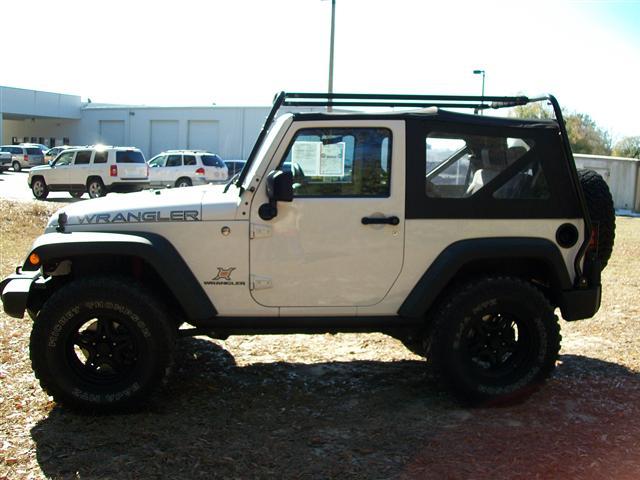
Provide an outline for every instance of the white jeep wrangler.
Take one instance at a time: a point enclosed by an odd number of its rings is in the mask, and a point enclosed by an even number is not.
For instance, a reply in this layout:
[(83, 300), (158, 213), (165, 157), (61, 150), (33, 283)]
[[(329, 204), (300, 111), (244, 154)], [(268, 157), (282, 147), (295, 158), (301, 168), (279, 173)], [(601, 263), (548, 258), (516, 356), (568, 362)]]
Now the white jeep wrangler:
[[(456, 393), (473, 402), (500, 401), (524, 395), (543, 382), (553, 370), (560, 346), (559, 324), (553, 310), (558, 307), (566, 321), (592, 317), (600, 306), (600, 272), (612, 252), (615, 215), (607, 186), (594, 172), (577, 173), (556, 98), (309, 94), (280, 93), (243, 170), (227, 184), (117, 195), (66, 206), (51, 218), (45, 232), (35, 242), (23, 265), (0, 284), (5, 313), (20, 319), (26, 310), (34, 321), (30, 349), (33, 368), (43, 388), (59, 402), (76, 408), (112, 410), (139, 404), (160, 385), (170, 369), (175, 338), (180, 335), (206, 334), (218, 338), (251, 333), (381, 331), (400, 338), (410, 349), (427, 357)], [(534, 100), (552, 103), (557, 120), (527, 120), (456, 113), (441, 107), (483, 109), (523, 105)], [(281, 106), (419, 107), (382, 113), (302, 113), (274, 117)]]

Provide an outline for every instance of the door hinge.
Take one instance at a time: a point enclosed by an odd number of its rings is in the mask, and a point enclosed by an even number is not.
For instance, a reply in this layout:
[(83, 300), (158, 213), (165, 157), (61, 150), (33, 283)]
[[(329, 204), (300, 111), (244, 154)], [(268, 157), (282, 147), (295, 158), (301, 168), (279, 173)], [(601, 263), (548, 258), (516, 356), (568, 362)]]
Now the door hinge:
[(270, 277), (266, 277), (254, 275), (250, 275), (250, 290), (260, 290), (272, 288), (272, 281)]
[(250, 236), (251, 239), (271, 237), (272, 233), (272, 227), (268, 225), (252, 224), (251, 223)]

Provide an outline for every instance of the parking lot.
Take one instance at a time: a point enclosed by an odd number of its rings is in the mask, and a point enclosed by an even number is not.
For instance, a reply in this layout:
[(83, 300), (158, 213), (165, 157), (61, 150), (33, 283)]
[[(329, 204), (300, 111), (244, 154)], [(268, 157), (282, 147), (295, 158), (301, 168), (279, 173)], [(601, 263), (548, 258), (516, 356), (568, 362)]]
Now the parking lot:
[[(37, 202), (27, 184), (28, 170), (17, 172), (10, 170), (0, 174), (0, 198), (22, 202)], [(58, 203), (70, 203), (78, 200), (73, 198), (66, 192), (51, 192), (45, 202)], [(86, 200), (89, 196), (85, 194), (82, 198)]]

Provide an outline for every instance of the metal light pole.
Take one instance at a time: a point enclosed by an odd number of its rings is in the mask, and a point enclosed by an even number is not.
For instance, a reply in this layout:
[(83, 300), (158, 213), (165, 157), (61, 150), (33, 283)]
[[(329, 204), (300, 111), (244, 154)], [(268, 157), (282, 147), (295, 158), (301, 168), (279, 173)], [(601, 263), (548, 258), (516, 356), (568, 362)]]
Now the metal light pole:
[(332, 112), (331, 101), (331, 95), (333, 92), (333, 77), (334, 55), (334, 48), (335, 26), (335, 16), (336, 0), (331, 0), (332, 5), (331, 20), (330, 47), (329, 68), (328, 91), (329, 99), (329, 104), (327, 110)]
[[(473, 71), (473, 73), (477, 75), (481, 74), (482, 76), (482, 91), (481, 96), (483, 97), (481, 101), (481, 105), (483, 106), (484, 105), (485, 85), (485, 77), (486, 73), (485, 70), (482, 70), (478, 69)], [(481, 109), (481, 115), (483, 115), (484, 109)]]

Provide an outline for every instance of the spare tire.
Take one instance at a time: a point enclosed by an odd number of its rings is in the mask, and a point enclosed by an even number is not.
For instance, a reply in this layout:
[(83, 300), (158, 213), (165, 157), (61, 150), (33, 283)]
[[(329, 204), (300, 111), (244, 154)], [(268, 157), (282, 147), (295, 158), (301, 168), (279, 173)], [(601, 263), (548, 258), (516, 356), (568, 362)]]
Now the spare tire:
[(597, 257), (601, 264), (602, 269), (605, 268), (612, 253), (615, 236), (615, 212), (613, 199), (611, 193), (607, 184), (601, 175), (594, 171), (586, 170), (578, 170), (578, 175), (584, 194), (587, 206), (593, 226), (597, 228), (598, 236), (598, 246)]

